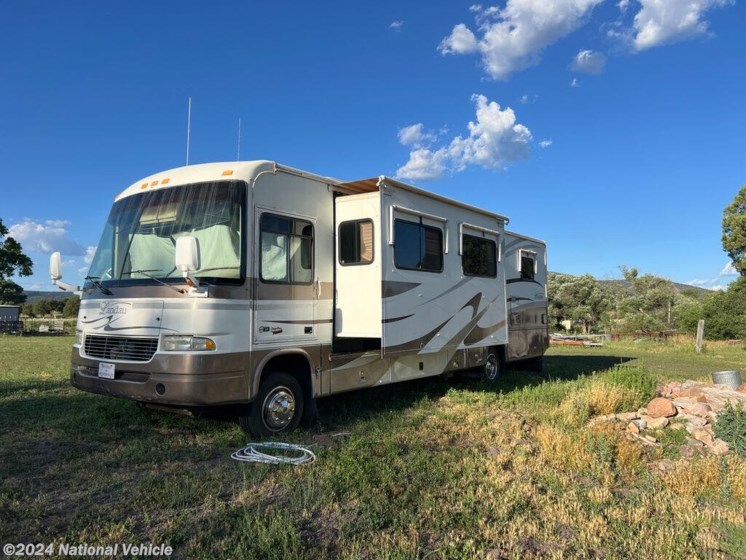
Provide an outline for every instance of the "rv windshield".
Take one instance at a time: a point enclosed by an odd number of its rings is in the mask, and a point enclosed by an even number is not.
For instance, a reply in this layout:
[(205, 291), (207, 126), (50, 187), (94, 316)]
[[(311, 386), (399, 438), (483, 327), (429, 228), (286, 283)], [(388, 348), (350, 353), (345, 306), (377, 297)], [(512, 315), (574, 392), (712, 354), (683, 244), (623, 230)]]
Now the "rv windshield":
[(198, 241), (201, 259), (200, 268), (193, 276), (217, 283), (238, 283), (244, 278), (242, 201), (245, 195), (245, 184), (237, 181), (221, 181), (150, 190), (119, 200), (113, 207), (95, 253), (85, 287), (94, 287), (94, 280), (104, 285), (117, 285), (130, 283), (147, 284), (162, 281), (178, 281), (183, 275), (175, 268), (175, 249), (176, 239), (183, 236), (194, 236)]

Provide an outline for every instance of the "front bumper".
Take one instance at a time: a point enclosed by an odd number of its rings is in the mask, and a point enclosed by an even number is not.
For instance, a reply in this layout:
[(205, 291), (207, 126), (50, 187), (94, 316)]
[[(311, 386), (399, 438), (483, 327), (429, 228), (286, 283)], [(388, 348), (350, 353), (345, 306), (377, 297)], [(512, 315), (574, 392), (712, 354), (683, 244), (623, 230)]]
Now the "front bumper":
[(115, 362), (115, 380), (98, 377), (99, 361), (82, 357), (78, 347), (73, 347), (71, 364), (71, 382), (74, 387), (88, 392), (159, 404), (185, 406), (201, 406), (242, 403), (249, 402), (249, 366), (248, 353), (216, 354), (198, 353), (158, 353), (147, 363)]

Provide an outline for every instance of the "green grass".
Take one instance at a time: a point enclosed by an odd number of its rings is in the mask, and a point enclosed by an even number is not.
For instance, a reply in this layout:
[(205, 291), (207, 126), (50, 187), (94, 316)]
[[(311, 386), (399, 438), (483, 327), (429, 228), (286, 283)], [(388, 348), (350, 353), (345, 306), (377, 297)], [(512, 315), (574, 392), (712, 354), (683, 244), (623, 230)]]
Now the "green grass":
[(655, 380), (705, 378), (715, 370), (746, 369), (746, 350), (713, 345), (699, 355), (682, 346), (651, 343), (607, 345), (603, 348), (552, 348), (543, 374), (509, 370), (494, 386), (459, 378), (450, 382), (437, 378), (320, 399), (320, 418), (285, 439), (311, 446), (319, 458), (312, 466), (295, 467), (242, 464), (228, 457), (248, 441), (234, 421), (180, 416), (144, 410), (127, 401), (82, 393), (68, 384), (71, 337), (0, 337), (0, 540), (4, 543), (170, 544), (176, 558), (523, 558), (746, 557), (744, 545), (746, 498), (746, 460), (737, 457), (696, 459), (664, 474), (647, 467), (663, 457), (677, 459), (678, 438), (670, 437), (663, 449), (645, 450), (610, 430), (584, 428), (584, 419), (605, 407), (636, 407), (650, 396)]

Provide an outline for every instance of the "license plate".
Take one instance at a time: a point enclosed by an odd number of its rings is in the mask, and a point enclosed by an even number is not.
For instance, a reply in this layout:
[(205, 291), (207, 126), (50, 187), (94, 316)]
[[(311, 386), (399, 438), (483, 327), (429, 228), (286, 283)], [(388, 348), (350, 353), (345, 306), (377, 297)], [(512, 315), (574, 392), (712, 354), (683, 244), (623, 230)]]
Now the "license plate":
[(98, 375), (99, 377), (109, 379), (115, 379), (115, 364), (103, 363), (99, 363)]

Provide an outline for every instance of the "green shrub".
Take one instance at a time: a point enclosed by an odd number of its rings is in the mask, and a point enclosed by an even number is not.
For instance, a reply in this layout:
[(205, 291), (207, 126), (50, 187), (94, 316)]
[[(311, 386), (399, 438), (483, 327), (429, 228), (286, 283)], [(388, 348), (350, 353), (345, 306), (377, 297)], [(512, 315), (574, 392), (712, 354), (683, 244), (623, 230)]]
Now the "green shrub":
[(713, 430), (716, 436), (728, 443), (731, 450), (740, 455), (746, 457), (746, 412), (743, 403), (739, 403), (734, 406), (729, 402), (718, 414)]
[(617, 385), (629, 390), (625, 392), (626, 397), (624, 401), (621, 405), (621, 410), (633, 411), (646, 405), (655, 394), (656, 382), (652, 375), (645, 369), (640, 366), (631, 366), (617, 365), (604, 376), (604, 380), (610, 384)]

